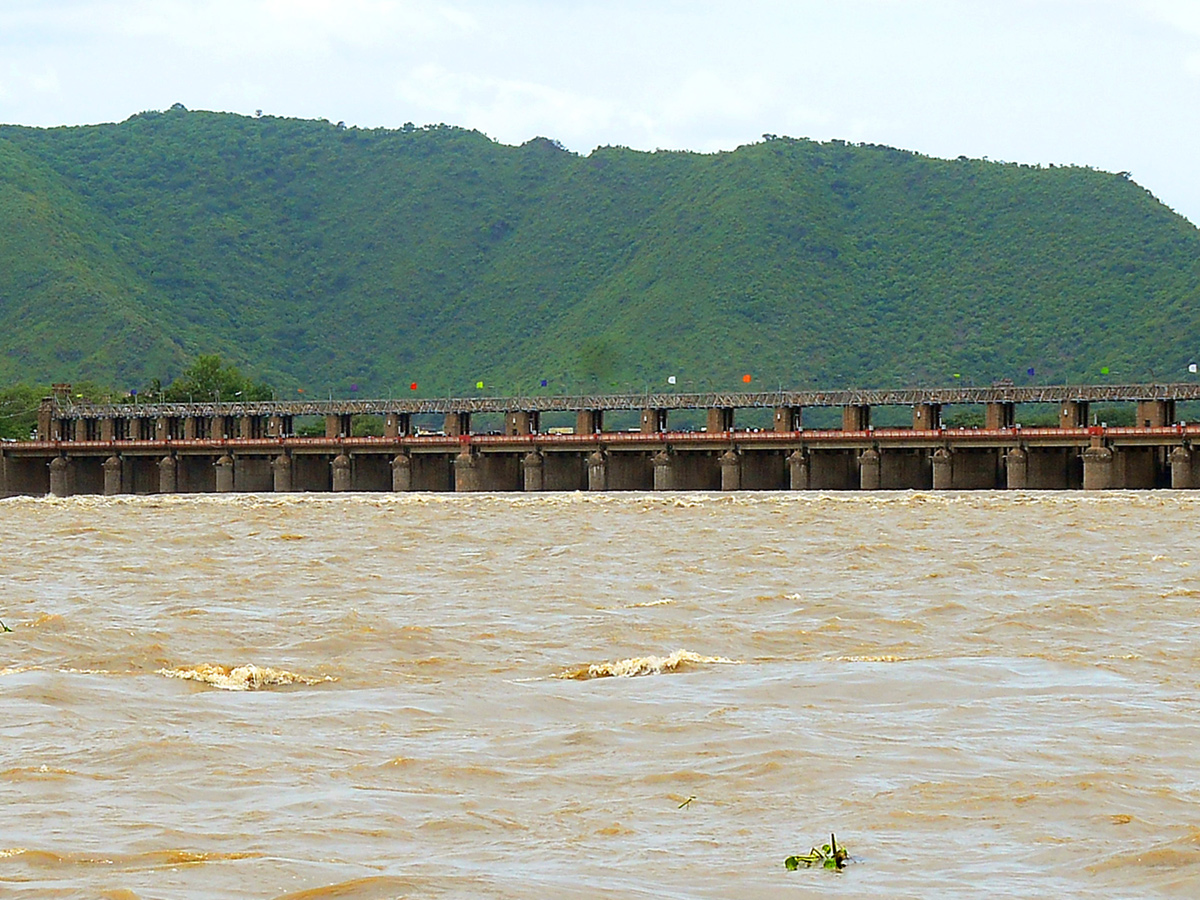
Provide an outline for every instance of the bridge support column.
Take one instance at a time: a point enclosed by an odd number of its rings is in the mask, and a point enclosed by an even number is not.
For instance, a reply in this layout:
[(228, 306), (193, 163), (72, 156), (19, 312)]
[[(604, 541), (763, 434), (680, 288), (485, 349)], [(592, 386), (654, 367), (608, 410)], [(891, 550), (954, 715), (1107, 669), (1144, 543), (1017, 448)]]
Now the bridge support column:
[(1006, 402), (986, 403), (985, 410), (985, 428), (991, 430), (1011, 428), (1015, 427), (1015, 404)]
[(1174, 424), (1175, 418), (1175, 402), (1168, 400), (1144, 400), (1137, 403), (1135, 426), (1159, 428)]
[(411, 414), (405, 413), (392, 412), (385, 415), (384, 424), (384, 436), (392, 438), (411, 435), (412, 431), (411, 420)]
[(860, 490), (869, 491), (879, 490), (881, 482), (881, 464), (879, 452), (873, 448), (869, 448), (859, 456), (860, 478)]
[(797, 450), (788, 456), (787, 461), (789, 476), (789, 486), (791, 490), (803, 491), (809, 489), (810, 481), (810, 468), (808, 456), (801, 450)]
[(120, 494), (122, 486), (122, 460), (116, 455), (108, 457), (103, 464), (103, 487), (104, 495), (111, 496)]
[(392, 474), (392, 491), (397, 492), (407, 492), (412, 490), (412, 457), (406, 453), (399, 453), (391, 460)]
[(730, 408), (714, 408), (707, 411), (706, 433), (723, 433), (732, 431), (734, 428), (734, 409)]
[(445, 414), (444, 421), (443, 431), (446, 436), (458, 437), (470, 433), (470, 412), (449, 412)]
[(775, 410), (773, 428), (775, 432), (796, 432), (802, 430), (802, 407), (777, 407)]
[(223, 415), (216, 415), (211, 418), (210, 423), (210, 435), (212, 439), (217, 440), (227, 439), (229, 436), (229, 418)]
[(945, 448), (937, 448), (931, 456), (932, 476), (932, 488), (939, 491), (950, 490), (953, 486), (953, 462), (951, 452)]
[(1189, 489), (1193, 488), (1193, 455), (1191, 450), (1183, 446), (1178, 446), (1171, 452), (1169, 457), (1171, 474), (1171, 487), (1178, 490)]
[(607, 455), (601, 450), (596, 450), (587, 457), (588, 482), (588, 491), (606, 491), (608, 486), (607, 477)]
[(234, 461), (232, 457), (226, 454), (220, 457), (215, 464), (216, 472), (215, 484), (217, 492), (222, 493), (234, 491)]
[(537, 411), (509, 411), (505, 417), (505, 434), (509, 436), (529, 435), (538, 431), (539, 424), (539, 416)]
[(327, 414), (325, 417), (325, 434), (326, 438), (339, 438), (350, 437), (352, 434), (352, 415), (348, 414)]
[(159, 493), (166, 494), (176, 493), (178, 488), (178, 471), (176, 459), (169, 455), (160, 459), (158, 463), (159, 475)]
[(912, 430), (938, 430), (941, 425), (941, 405), (932, 403), (916, 404), (913, 408)]
[(478, 459), (469, 446), (464, 446), (459, 454), (455, 456), (453, 461), (455, 488), (455, 492), (476, 492), (481, 490), (481, 486)]
[(1059, 428), (1079, 428), (1086, 427), (1088, 423), (1088, 401), (1065, 401), (1060, 405), (1059, 416)]
[(664, 409), (646, 409), (642, 411), (640, 429), (641, 433), (661, 433), (667, 430), (668, 411)]
[(523, 487), (526, 492), (539, 492), (544, 490), (544, 459), (541, 453), (535, 449), (526, 454), (522, 461), (523, 475)]
[(1082, 454), (1083, 460), (1083, 487), (1084, 491), (1103, 490), (1111, 488), (1113, 479), (1114, 455), (1112, 449), (1104, 446), (1091, 446)]
[(274, 492), (291, 492), (293, 488), (293, 473), (291, 456), (285, 454), (280, 454), (272, 460), (271, 465)]
[(676, 489), (674, 454), (665, 448), (653, 456), (653, 490), (658, 491), (671, 491)]
[(869, 429), (871, 406), (863, 405), (850, 405), (843, 408), (843, 418), (842, 431), (863, 431)]
[(1028, 453), (1022, 447), (1014, 447), (1009, 450), (1005, 457), (1007, 489), (1022, 490), (1027, 489), (1028, 479)]
[(49, 463), (50, 483), (50, 493), (57, 497), (68, 497), (72, 494), (73, 470), (73, 464), (67, 457), (57, 456)]
[(603, 410), (581, 410), (577, 412), (575, 433), (580, 434), (597, 434), (603, 431)]
[(352, 467), (350, 458), (344, 453), (339, 453), (332, 461), (332, 491), (337, 492), (344, 492), (352, 490)]
[(721, 491), (736, 491), (741, 490), (742, 484), (742, 456), (734, 449), (729, 449), (720, 458)]

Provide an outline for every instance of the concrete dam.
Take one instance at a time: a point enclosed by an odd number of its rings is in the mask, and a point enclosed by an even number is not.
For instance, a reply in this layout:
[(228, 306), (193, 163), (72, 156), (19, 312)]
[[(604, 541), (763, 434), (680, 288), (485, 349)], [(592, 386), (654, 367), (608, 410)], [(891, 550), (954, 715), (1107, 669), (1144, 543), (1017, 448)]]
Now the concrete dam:
[[(1200, 399), (1200, 384), (1166, 384), (877, 390), (606, 394), (602, 395), (432, 399), (94, 404), (73, 402), (67, 390), (41, 401), (35, 439), (0, 444), (0, 492), (3, 496), (298, 491), (565, 491), (772, 490), (1139, 489), (1200, 487), (1194, 444), (1200, 437), (1200, 426), (1176, 421), (1176, 403)], [(1101, 403), (1135, 403), (1136, 419), (1132, 428), (1089, 424), (1090, 405)], [(1028, 428), (1015, 421), (1016, 406), (1035, 403), (1057, 406), (1057, 426)], [(944, 428), (942, 410), (957, 403), (984, 407), (981, 428)], [(911, 411), (911, 427), (873, 427), (874, 407), (901, 407)], [(805, 408), (840, 409), (841, 428), (804, 428)], [(704, 428), (672, 431), (668, 418), (676, 410), (704, 411)], [(503, 415), (503, 433), (472, 433), (471, 415)], [(738, 429), (738, 410), (769, 410), (771, 426)], [(640, 414), (640, 428), (605, 431), (605, 413)], [(324, 435), (299, 436), (293, 423), (302, 416), (324, 419)], [(361, 417), (376, 417), (378, 436), (353, 437), (352, 423)], [(573, 414), (574, 427), (541, 430), (541, 416)], [(436, 417), (436, 432), (412, 427), (415, 417)]]

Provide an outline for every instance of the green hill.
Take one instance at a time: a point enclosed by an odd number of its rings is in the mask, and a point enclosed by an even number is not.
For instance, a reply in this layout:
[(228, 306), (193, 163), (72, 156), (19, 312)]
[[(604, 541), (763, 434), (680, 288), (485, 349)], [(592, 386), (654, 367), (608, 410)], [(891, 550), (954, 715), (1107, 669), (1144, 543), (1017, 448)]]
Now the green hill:
[(581, 158), (542, 138), (512, 148), (458, 127), (350, 130), (325, 122), (193, 112), (177, 107), (110, 125), (47, 129), (0, 126), (0, 382), (90, 379), (128, 388), (156, 377), (169, 382), (199, 353), (217, 353), (286, 393), (387, 395), (418, 381), (421, 395), (471, 392), (482, 379), (485, 394), (643, 387), (677, 374), (681, 388), (743, 388), (742, 373), (753, 373), (756, 385), (802, 387), (944, 384), (957, 372), (970, 383), (1098, 380), (1101, 365), (1118, 381), (1179, 378), (1200, 351), (1200, 232), (1126, 177), (1079, 167), (1042, 168), (973, 160), (939, 160), (884, 147), (776, 138), (714, 155), (601, 148)]

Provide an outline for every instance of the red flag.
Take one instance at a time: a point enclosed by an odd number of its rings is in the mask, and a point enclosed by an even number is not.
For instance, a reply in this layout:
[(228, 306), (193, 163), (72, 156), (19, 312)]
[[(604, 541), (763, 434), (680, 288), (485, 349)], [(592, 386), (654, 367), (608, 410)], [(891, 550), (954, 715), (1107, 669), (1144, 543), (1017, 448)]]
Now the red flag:
[(418, 383), (414, 382), (410, 384), (410, 390), (417, 390), (417, 384)]

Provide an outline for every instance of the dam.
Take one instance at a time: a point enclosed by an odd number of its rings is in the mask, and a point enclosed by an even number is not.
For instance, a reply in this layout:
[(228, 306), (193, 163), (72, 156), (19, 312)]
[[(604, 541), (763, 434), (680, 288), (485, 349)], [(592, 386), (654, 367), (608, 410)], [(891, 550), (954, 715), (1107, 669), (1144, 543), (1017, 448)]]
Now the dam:
[[(304, 491), (561, 491), (777, 490), (1186, 489), (1200, 485), (1193, 444), (1200, 439), (1200, 425), (1176, 421), (1176, 403), (1200, 399), (1200, 384), (1174, 383), (1130, 385), (952, 387), (941, 389), (601, 394), (597, 395), (419, 399), (99, 404), (73, 402), (68, 389), (41, 401), (34, 439), (0, 444), (0, 495), (44, 495)], [(1089, 410), (1097, 403), (1133, 403), (1135, 424), (1124, 428), (1089, 422)], [(1015, 417), (1018, 404), (1055, 404), (1058, 422), (1052, 427), (1022, 427)], [(981, 427), (944, 427), (942, 411), (952, 405), (983, 406)], [(911, 427), (874, 427), (872, 409), (902, 406), (911, 417)], [(840, 427), (805, 428), (803, 411), (816, 408), (840, 410)], [(700, 411), (704, 426), (673, 431), (670, 416), (679, 410)], [(605, 430), (606, 413), (636, 414), (641, 424), (633, 429)], [(739, 411), (762, 410), (771, 418), (768, 427), (738, 428)], [(503, 416), (503, 431), (473, 433), (472, 415)], [(324, 422), (324, 434), (298, 435), (294, 422), (304, 417)], [(542, 415), (573, 416), (574, 426), (541, 430)], [(373, 436), (354, 436), (355, 421), (377, 419)], [(414, 417), (435, 418), (437, 430), (414, 429)]]

